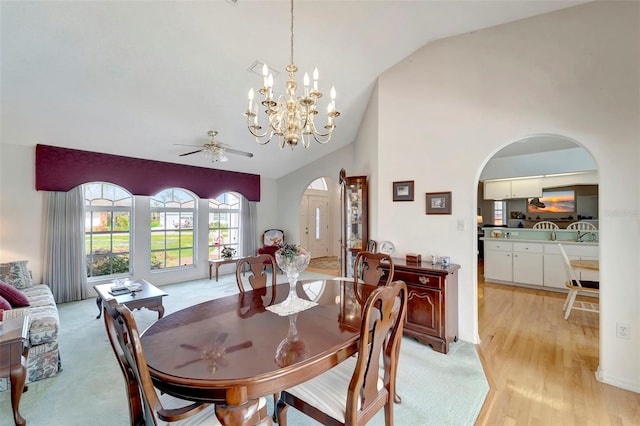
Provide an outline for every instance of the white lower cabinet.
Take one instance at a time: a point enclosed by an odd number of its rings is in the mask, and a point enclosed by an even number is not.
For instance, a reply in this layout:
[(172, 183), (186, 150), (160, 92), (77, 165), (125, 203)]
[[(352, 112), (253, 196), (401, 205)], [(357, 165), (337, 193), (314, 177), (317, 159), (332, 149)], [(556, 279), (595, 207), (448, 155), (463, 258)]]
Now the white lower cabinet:
[(542, 245), (534, 243), (513, 243), (513, 250), (512, 254), (513, 260), (513, 282), (517, 283), (537, 285), (543, 285), (543, 250)]
[[(549, 242), (532, 243), (524, 242), (508, 242), (492, 240), (484, 240), (484, 269), (485, 281), (533, 285), (554, 288), (565, 288), (566, 275), (562, 258), (557, 243)], [(598, 246), (565, 243), (563, 246), (570, 259), (598, 259)], [(578, 269), (579, 279), (598, 281), (598, 271)]]
[(567, 278), (562, 256), (558, 254), (550, 254), (544, 253), (544, 286), (547, 287), (566, 288), (565, 285)]
[(492, 280), (511, 282), (513, 279), (512, 256), (512, 245), (511, 243), (491, 241), (485, 241), (484, 250), (484, 273), (486, 281), (494, 281)]
[[(565, 288), (566, 274), (564, 269), (563, 260), (558, 247), (557, 243), (555, 244), (544, 244), (545, 260), (545, 281), (544, 285), (548, 286)], [(574, 244), (563, 244), (563, 247), (570, 260), (585, 259), (599, 259), (598, 246)], [(599, 271), (583, 269), (574, 269), (578, 275), (579, 279), (584, 280), (599, 281)], [(547, 274), (547, 269), (551, 270)]]

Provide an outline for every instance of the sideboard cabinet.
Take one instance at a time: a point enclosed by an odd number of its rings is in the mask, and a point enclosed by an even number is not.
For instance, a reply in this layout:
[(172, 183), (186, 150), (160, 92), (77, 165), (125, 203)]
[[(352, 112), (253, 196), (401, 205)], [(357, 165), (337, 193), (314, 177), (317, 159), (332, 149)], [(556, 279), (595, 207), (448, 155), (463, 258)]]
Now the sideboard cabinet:
[[(416, 338), (419, 342), (431, 345), (437, 352), (448, 353), (450, 343), (458, 340), (458, 275), (459, 265), (454, 264), (444, 267), (440, 264), (433, 265), (425, 262), (417, 263), (408, 263), (403, 259), (394, 257), (394, 271), (393, 280), (402, 280), (406, 283), (408, 290), (407, 318), (404, 327), (404, 335)], [(382, 266), (388, 273), (388, 267)]]

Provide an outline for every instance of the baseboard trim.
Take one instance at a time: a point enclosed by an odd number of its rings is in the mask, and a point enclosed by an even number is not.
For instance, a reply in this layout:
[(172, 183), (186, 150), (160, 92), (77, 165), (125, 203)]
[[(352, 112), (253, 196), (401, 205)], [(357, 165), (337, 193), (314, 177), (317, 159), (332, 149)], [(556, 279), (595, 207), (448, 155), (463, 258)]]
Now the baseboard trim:
[(634, 383), (629, 381), (625, 379), (603, 373), (599, 366), (595, 373), (596, 379), (601, 382), (607, 384), (630, 391), (637, 393), (640, 393), (640, 383)]

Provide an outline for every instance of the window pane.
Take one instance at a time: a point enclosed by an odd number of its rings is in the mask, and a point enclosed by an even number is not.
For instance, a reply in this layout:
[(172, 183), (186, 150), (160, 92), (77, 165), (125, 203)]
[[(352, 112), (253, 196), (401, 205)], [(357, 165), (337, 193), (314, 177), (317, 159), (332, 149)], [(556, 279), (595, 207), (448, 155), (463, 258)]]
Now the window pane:
[(130, 265), (129, 261), (131, 242), (131, 224), (133, 196), (124, 189), (112, 184), (96, 182), (83, 185), (85, 200), (85, 242), (87, 273), (88, 277), (128, 273)]
[(320, 208), (316, 208), (315, 213), (315, 239), (320, 241), (321, 237), (320, 233), (321, 225), (321, 221)]
[(209, 257), (213, 259), (220, 257), (220, 249), (225, 245), (235, 248), (238, 255), (241, 255), (239, 244), (240, 242), (240, 196), (231, 192), (221, 194), (214, 199), (209, 199), (209, 213), (208, 217), (209, 235), (208, 241), (209, 247)]
[(166, 263), (165, 267), (167, 268), (180, 266), (179, 259), (180, 250), (168, 250), (166, 253)]
[(116, 234), (114, 233), (112, 238), (113, 246), (112, 251), (115, 253), (130, 253), (130, 245), (129, 247), (130, 242), (128, 233), (120, 233)]
[(196, 242), (194, 238), (194, 219), (196, 215), (196, 198), (187, 191), (177, 188), (173, 188), (162, 191), (151, 198), (151, 219), (152, 229), (151, 234), (152, 262), (152, 269), (161, 269), (194, 264), (193, 253)]
[(130, 219), (130, 212), (116, 212), (114, 218), (115, 218), (114, 222), (113, 231), (129, 231), (130, 227), (129, 223)]

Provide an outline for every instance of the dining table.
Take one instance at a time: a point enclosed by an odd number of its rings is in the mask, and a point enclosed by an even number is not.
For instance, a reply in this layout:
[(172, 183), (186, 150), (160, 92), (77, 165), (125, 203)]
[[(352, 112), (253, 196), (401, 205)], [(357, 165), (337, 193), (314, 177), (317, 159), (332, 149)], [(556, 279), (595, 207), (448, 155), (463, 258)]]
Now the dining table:
[(570, 264), (575, 268), (594, 270), (599, 270), (599, 259), (573, 259), (575, 260), (570, 260)]
[[(270, 424), (271, 418), (259, 420), (259, 400), (306, 381), (330, 369), (357, 352), (361, 321), (362, 294), (371, 290), (359, 286), (357, 295), (352, 281), (334, 278), (296, 281), (294, 293), (290, 293), (290, 283), (230, 295), (203, 302), (172, 313), (159, 319), (143, 332), (141, 338), (153, 384), (161, 391), (189, 401), (215, 403), (217, 417), (223, 425), (243, 425)], [(292, 301), (305, 308), (295, 313), (277, 311), (293, 306)]]

